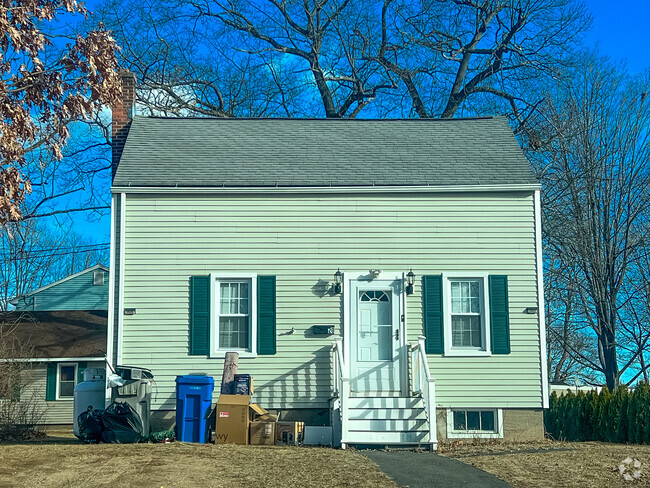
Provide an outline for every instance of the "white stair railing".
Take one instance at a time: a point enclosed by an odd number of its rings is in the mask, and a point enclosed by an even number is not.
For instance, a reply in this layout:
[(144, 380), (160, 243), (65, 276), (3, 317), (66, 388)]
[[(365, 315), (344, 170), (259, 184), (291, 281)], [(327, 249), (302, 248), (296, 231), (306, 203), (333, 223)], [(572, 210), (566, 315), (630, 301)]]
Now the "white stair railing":
[(343, 343), (341, 339), (336, 339), (332, 347), (332, 352), (333, 356), (332, 361), (333, 367), (334, 395), (339, 401), (339, 410), (341, 425), (341, 448), (344, 449), (346, 448), (348, 434), (348, 413), (346, 408), (350, 394), (350, 378), (349, 365), (344, 361)]
[(411, 393), (422, 398), (426, 417), (429, 425), (429, 441), (435, 450), (437, 447), (437, 431), (436, 424), (437, 418), (436, 414), (435, 391), (435, 381), (431, 375), (426, 356), (425, 345), (425, 336), (419, 336), (417, 342), (410, 345), (412, 374)]

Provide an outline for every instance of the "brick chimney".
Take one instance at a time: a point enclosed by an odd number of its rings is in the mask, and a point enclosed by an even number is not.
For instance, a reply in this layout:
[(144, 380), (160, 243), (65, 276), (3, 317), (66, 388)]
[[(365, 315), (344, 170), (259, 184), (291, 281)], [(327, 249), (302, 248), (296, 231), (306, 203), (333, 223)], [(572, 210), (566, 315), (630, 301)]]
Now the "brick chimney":
[(131, 72), (127, 70), (120, 70), (119, 74), (122, 88), (122, 93), (112, 108), (112, 129), (111, 133), (112, 149), (112, 177), (114, 177), (123, 149), (133, 115), (135, 104), (135, 86), (136, 82), (135, 75)]

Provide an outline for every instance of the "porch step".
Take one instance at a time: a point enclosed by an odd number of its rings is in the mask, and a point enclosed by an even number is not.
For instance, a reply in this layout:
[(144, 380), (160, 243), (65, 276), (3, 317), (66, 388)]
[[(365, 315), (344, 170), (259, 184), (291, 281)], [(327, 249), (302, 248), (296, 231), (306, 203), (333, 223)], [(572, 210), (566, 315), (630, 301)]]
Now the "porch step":
[(350, 408), (348, 411), (348, 419), (367, 420), (425, 420), (426, 416), (423, 408)]
[(347, 406), (351, 409), (357, 409), (361, 408), (366, 409), (376, 409), (380, 408), (391, 409), (420, 408), (422, 407), (422, 402), (421, 398), (415, 397), (352, 397), (347, 399)]
[(392, 444), (396, 445), (403, 444), (412, 444), (429, 443), (429, 436), (428, 432), (421, 431), (409, 432), (402, 432), (349, 432), (348, 444), (383, 444), (388, 445)]
[(404, 431), (416, 431), (422, 429), (427, 428), (427, 423), (426, 419), (416, 420), (406, 419), (408, 420), (399, 420), (381, 419), (377, 420), (353, 419), (349, 419), (348, 429), (351, 431), (370, 431), (375, 432)]
[(387, 445), (414, 444), (429, 443), (429, 424), (426, 418), (421, 398), (413, 397), (368, 397), (364, 398), (352, 397), (347, 400), (347, 427), (343, 442), (350, 444), (383, 444)]

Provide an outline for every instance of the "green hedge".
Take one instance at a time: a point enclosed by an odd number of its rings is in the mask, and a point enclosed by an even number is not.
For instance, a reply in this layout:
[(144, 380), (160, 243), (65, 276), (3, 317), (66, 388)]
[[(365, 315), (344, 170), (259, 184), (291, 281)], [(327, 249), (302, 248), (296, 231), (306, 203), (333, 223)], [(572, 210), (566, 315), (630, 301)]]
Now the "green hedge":
[(650, 385), (643, 384), (630, 391), (623, 387), (611, 392), (604, 387), (600, 394), (593, 392), (575, 394), (571, 393), (559, 396), (555, 392), (551, 395), (549, 407), (544, 414), (545, 429), (548, 435), (557, 440), (578, 441), (598, 441), (622, 443), (650, 444)]

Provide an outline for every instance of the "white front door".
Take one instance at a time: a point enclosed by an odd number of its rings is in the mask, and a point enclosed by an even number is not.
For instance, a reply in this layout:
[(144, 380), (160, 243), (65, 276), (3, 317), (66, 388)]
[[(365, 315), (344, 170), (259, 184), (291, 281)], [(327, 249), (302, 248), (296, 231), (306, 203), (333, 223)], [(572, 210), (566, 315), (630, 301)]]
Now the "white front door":
[(399, 394), (401, 390), (401, 365), (403, 346), (401, 326), (401, 302), (402, 280), (374, 280), (372, 281), (352, 281), (350, 288), (350, 347), (351, 369), (351, 391), (360, 395), (374, 396)]

